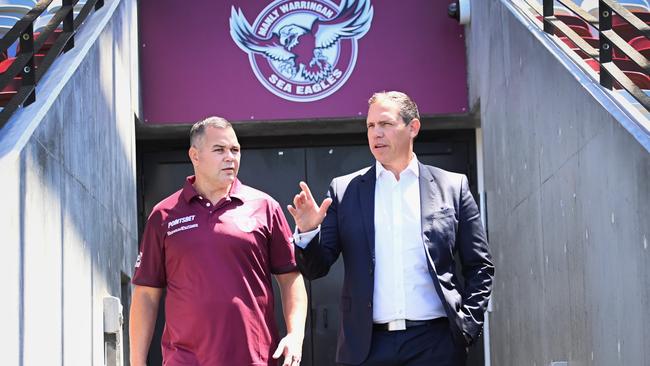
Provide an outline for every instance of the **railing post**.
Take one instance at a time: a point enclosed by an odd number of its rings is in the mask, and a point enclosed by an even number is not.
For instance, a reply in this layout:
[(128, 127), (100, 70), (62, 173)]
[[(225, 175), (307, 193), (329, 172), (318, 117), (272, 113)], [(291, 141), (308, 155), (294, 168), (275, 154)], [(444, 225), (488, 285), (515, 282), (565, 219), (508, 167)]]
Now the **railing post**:
[[(599, 0), (599, 61), (602, 65), (608, 62), (612, 62), (612, 43), (607, 38), (603, 36), (603, 32), (612, 29), (612, 10), (603, 0)], [(600, 84), (604, 87), (611, 90), (613, 85), (613, 78), (602, 66), (600, 69)]]
[[(21, 71), (21, 86), (27, 86), (34, 87), (35, 85), (35, 77), (34, 46), (33, 23), (32, 21), (25, 31), (22, 32), (20, 36), (20, 54), (29, 54), (29, 59), (28, 61)], [(35, 101), (35, 87), (31, 92), (27, 97), (23, 103), (23, 106), (27, 106)]]
[(70, 11), (66, 15), (63, 21), (63, 32), (68, 33), (72, 35), (66, 44), (63, 50), (65, 53), (74, 47), (74, 7), (73, 0), (62, 0), (62, 6), (70, 6)]
[(548, 23), (547, 17), (555, 16), (554, 15), (554, 0), (543, 0), (543, 27), (545, 32), (551, 34), (555, 33), (554, 32), (554, 27), (549, 21)]

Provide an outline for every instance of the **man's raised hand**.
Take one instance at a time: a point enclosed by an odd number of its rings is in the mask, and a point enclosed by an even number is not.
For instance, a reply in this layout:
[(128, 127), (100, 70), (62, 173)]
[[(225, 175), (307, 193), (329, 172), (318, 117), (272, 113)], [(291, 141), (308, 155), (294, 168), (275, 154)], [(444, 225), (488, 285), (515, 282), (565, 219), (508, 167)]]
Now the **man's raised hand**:
[(314, 199), (310, 190), (306, 183), (301, 181), (299, 184), (302, 191), (295, 196), (293, 202), (294, 206), (288, 204), (287, 209), (293, 217), (299, 232), (307, 232), (316, 229), (322, 222), (326, 214), (327, 210), (332, 202), (331, 198), (325, 198), (319, 207)]

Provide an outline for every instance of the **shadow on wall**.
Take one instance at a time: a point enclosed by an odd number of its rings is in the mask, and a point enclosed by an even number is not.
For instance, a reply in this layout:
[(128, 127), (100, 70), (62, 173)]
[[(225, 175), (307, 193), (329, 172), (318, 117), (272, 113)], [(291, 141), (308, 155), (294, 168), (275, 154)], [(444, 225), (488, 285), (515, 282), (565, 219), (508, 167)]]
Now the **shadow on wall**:
[(105, 364), (104, 344), (103, 299), (107, 296), (121, 297), (124, 308), (128, 305), (129, 290), (124, 291), (123, 283), (128, 283), (136, 253), (138, 235), (135, 172), (135, 135), (130, 90), (129, 50), (119, 42), (128, 42), (132, 30), (121, 18), (129, 14), (129, 1), (122, 1), (111, 20), (53, 104), (20, 153), (17, 174), (19, 185), (16, 213), (18, 217), (17, 254), (17, 298), (4, 300), (14, 302), (17, 313), (18, 350), (10, 350), (9, 359), (18, 359), (18, 364)]

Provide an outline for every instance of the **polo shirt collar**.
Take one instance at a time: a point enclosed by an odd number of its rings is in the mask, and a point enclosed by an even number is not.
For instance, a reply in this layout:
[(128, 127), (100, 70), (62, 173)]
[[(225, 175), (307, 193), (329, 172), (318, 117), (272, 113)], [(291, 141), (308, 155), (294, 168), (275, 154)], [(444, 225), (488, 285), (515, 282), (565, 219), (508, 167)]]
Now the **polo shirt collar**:
[[(189, 203), (193, 198), (201, 196), (196, 190), (193, 185), (196, 179), (194, 175), (187, 177), (183, 187), (182, 197)], [(235, 198), (243, 202), (244, 198), (242, 192), (242, 184), (236, 177), (235, 180), (231, 186), (230, 191), (227, 197)]]

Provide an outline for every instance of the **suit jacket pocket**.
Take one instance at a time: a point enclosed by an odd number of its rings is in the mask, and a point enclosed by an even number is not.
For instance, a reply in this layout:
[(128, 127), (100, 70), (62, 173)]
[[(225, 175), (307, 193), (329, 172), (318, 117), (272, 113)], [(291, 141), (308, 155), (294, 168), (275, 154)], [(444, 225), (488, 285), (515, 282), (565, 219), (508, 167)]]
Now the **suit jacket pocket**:
[(432, 213), (432, 218), (435, 219), (443, 218), (455, 215), (455, 209), (452, 207), (444, 207), (439, 210)]
[(434, 212), (432, 216), (433, 219), (431, 224), (433, 235), (432, 240), (441, 244), (446, 244), (453, 247), (455, 242), (456, 232), (458, 222), (455, 216), (455, 210), (452, 208), (444, 208), (444, 209)]

